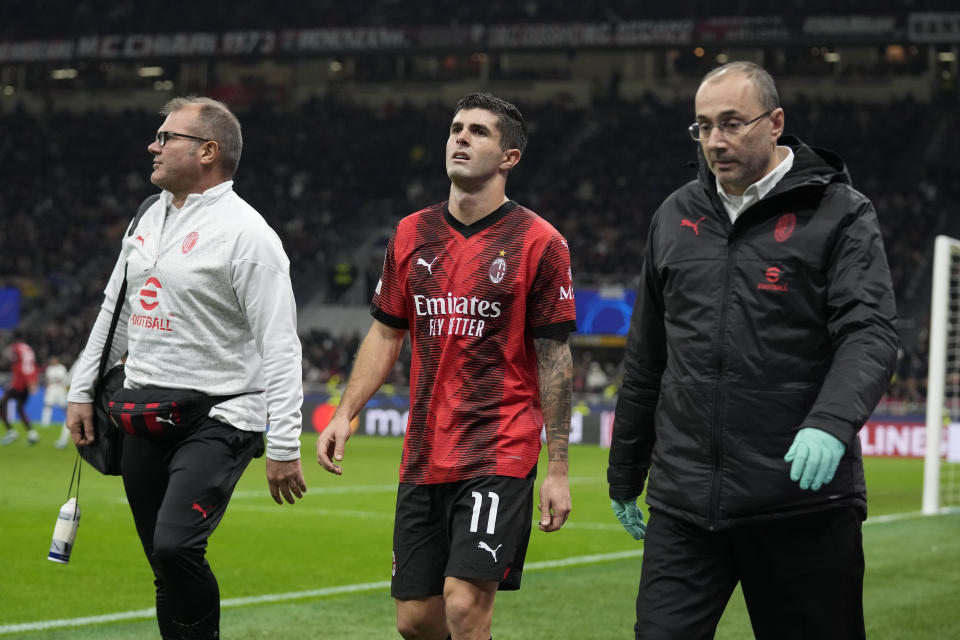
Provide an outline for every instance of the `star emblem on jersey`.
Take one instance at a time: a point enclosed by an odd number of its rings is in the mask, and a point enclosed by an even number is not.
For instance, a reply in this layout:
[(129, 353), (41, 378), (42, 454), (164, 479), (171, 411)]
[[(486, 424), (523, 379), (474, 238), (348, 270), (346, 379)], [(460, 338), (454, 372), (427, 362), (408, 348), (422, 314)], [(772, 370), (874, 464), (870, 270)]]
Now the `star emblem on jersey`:
[(494, 284), (500, 283), (505, 277), (507, 269), (507, 264), (504, 258), (505, 252), (500, 250), (500, 257), (495, 258), (490, 267), (489, 274), (490, 281)]
[(491, 548), (486, 542), (480, 541), (478, 545), (478, 549), (484, 550), (488, 552), (492, 555), (494, 563), (497, 563), (497, 553), (502, 548), (502, 543), (495, 548)]

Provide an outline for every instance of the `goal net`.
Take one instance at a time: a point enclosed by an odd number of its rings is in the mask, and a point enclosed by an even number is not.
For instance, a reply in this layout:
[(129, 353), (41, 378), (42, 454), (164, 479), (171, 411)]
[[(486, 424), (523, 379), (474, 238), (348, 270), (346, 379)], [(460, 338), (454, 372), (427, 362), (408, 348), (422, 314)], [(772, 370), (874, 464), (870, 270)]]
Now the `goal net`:
[(923, 513), (931, 514), (946, 510), (960, 510), (960, 240), (938, 235), (935, 241), (930, 322), (928, 380), (926, 416), (926, 450), (924, 470)]

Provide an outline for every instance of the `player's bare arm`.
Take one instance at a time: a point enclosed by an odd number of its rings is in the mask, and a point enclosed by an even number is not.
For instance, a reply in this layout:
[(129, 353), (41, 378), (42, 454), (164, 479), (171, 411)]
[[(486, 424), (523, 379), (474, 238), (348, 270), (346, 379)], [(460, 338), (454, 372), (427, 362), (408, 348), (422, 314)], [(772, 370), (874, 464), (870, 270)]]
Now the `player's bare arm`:
[(399, 356), (406, 331), (393, 328), (375, 319), (356, 355), (351, 375), (344, 395), (333, 417), (318, 439), (317, 444), (317, 453), (318, 463), (326, 470), (337, 475), (342, 475), (342, 468), (336, 463), (343, 459), (345, 443), (352, 434), (350, 422), (385, 381)]
[(559, 337), (541, 338), (533, 340), (537, 357), (539, 387), (546, 434), (548, 457), (548, 471), (540, 490), (540, 529), (547, 532), (558, 530), (565, 522), (571, 510), (571, 502), (568, 477), (568, 448), (571, 408), (573, 366), (571, 353), (565, 334)]

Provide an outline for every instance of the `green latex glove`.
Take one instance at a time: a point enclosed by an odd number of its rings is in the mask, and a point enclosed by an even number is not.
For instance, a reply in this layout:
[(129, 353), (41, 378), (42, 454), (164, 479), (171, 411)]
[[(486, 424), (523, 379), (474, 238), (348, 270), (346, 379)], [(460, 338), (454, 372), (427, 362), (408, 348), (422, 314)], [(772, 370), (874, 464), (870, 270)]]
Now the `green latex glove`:
[(647, 526), (644, 522), (642, 511), (638, 508), (637, 503), (638, 497), (628, 500), (612, 500), (611, 505), (612, 509), (626, 531), (637, 540), (644, 539)]
[(787, 462), (791, 462), (790, 479), (795, 482), (799, 481), (800, 488), (804, 490), (810, 489), (816, 491), (831, 481), (846, 447), (841, 441), (831, 434), (819, 429), (807, 427), (800, 429), (784, 459)]

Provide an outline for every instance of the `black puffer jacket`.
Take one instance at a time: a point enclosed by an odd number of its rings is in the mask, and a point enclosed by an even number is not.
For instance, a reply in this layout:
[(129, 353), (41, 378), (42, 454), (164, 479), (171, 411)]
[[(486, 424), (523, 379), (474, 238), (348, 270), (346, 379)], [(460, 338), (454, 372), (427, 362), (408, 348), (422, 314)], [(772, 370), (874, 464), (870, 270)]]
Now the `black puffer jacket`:
[[(893, 290), (876, 213), (870, 201), (850, 186), (850, 178), (838, 156), (786, 137), (779, 141), (795, 152), (794, 165), (770, 193), (731, 224), (716, 191), (715, 181), (700, 153), (700, 176), (668, 197), (652, 219), (626, 351), (624, 379), (617, 404), (608, 472), (611, 498), (626, 499), (640, 494), (649, 475), (647, 504), (709, 529), (726, 528), (740, 519), (796, 513), (842, 503), (857, 505), (866, 516), (866, 491), (858, 431), (884, 393), (895, 366), (898, 345)], [(818, 491), (803, 491), (789, 477), (789, 465), (782, 459), (801, 427), (816, 427), (837, 436), (847, 447), (833, 480)]]

